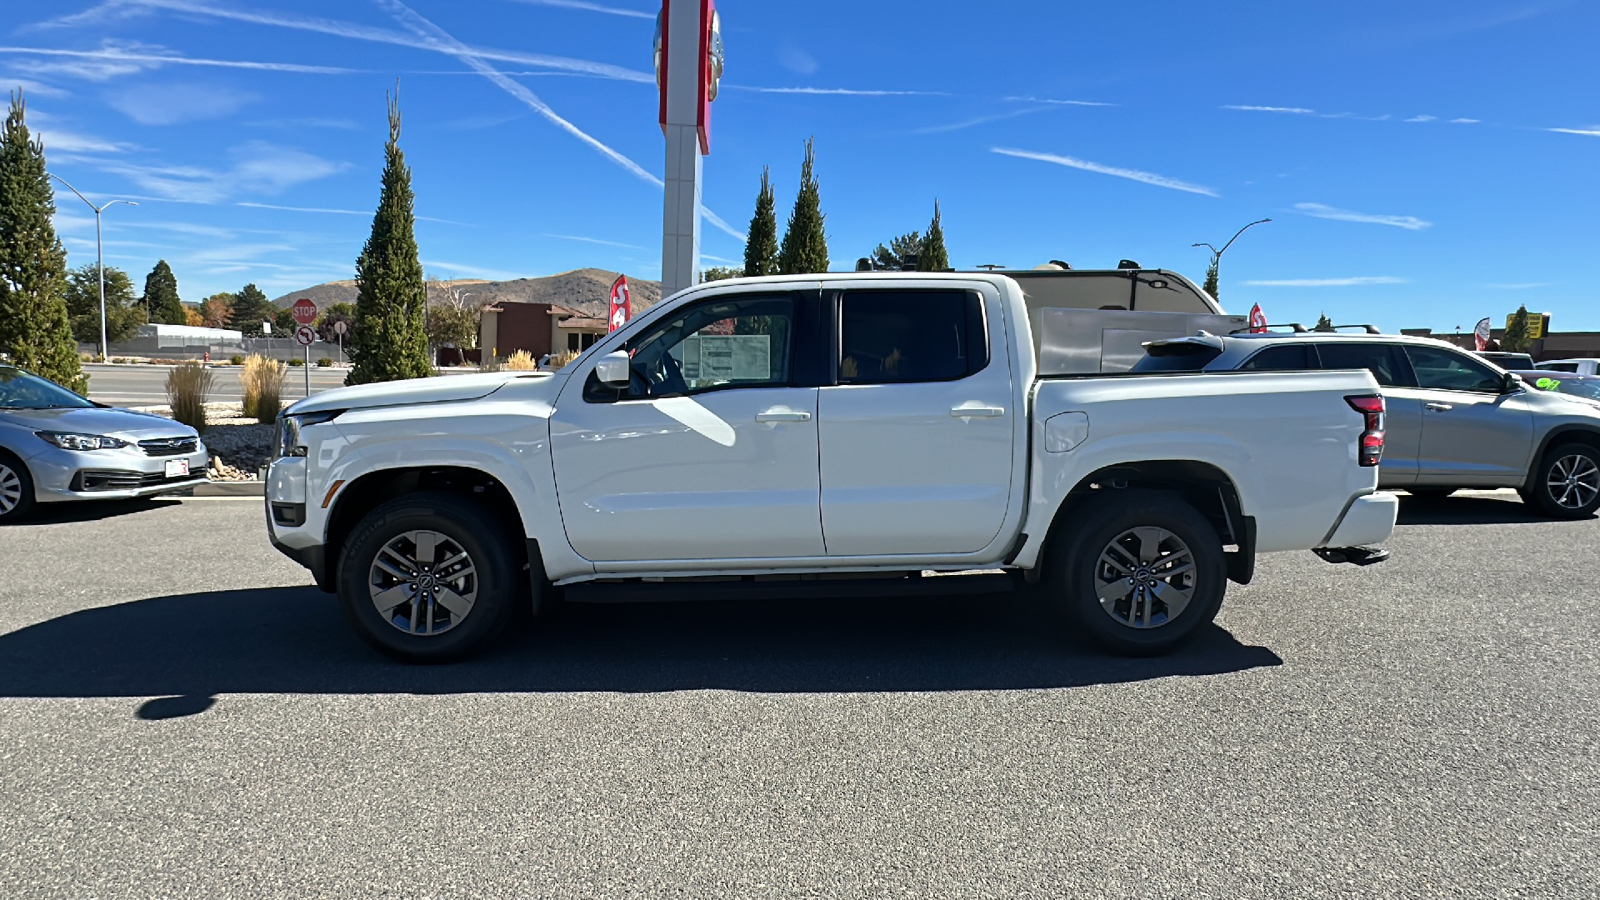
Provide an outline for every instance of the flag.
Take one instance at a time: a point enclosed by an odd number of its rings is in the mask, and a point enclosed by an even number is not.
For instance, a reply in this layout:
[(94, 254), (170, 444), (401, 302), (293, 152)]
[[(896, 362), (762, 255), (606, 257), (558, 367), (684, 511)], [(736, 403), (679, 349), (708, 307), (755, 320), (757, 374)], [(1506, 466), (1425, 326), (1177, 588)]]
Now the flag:
[(609, 311), (608, 317), (609, 321), (608, 331), (614, 331), (623, 326), (631, 317), (631, 299), (625, 275), (619, 275), (611, 287)]
[(1485, 350), (1490, 339), (1491, 327), (1491, 321), (1489, 317), (1485, 317), (1476, 324), (1474, 331), (1475, 349), (1479, 351)]
[(1263, 333), (1267, 331), (1268, 322), (1258, 302), (1252, 306), (1249, 315), (1249, 333)]

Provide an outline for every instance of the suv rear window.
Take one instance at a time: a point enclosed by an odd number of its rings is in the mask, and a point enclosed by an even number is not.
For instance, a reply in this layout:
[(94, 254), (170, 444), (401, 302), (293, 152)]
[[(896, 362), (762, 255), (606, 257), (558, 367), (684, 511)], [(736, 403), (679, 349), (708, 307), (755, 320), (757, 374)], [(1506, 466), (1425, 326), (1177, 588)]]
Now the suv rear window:
[(1368, 369), (1381, 387), (1413, 387), (1409, 365), (1396, 345), (1330, 340), (1316, 344), (1322, 370), (1349, 369)]
[(1220, 347), (1196, 342), (1162, 342), (1146, 345), (1144, 356), (1131, 368), (1131, 372), (1157, 373), (1166, 372), (1199, 372), (1222, 352)]
[(1294, 343), (1267, 348), (1257, 353), (1240, 366), (1240, 370), (1267, 371), (1287, 371), (1311, 369), (1317, 368), (1315, 355), (1310, 352), (1310, 345), (1302, 343)]

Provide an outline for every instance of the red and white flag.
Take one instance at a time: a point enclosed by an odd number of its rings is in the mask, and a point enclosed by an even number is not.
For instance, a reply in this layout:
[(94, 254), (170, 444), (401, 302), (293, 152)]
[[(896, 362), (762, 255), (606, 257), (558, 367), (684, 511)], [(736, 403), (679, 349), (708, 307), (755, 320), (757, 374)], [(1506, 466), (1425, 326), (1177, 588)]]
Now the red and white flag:
[(616, 330), (624, 325), (631, 317), (631, 299), (625, 275), (619, 275), (613, 284), (610, 291), (609, 320), (608, 332)]
[(1259, 304), (1252, 305), (1249, 315), (1249, 333), (1263, 333), (1268, 331), (1268, 322)]
[(1490, 339), (1491, 329), (1491, 321), (1489, 317), (1485, 317), (1478, 322), (1475, 327), (1474, 332), (1475, 349), (1479, 351), (1485, 350)]

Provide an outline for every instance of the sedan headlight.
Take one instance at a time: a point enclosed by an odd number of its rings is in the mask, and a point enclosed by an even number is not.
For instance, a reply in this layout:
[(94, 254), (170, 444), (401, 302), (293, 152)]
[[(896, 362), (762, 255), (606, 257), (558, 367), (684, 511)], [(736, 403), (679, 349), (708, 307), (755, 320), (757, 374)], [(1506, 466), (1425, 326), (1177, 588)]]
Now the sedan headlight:
[(282, 415), (278, 422), (276, 456), (281, 457), (304, 457), (308, 449), (300, 443), (300, 433), (303, 428), (329, 421), (337, 417), (343, 410), (334, 410), (291, 415)]
[(40, 438), (53, 445), (63, 449), (82, 451), (88, 451), (104, 449), (116, 449), (130, 446), (129, 442), (112, 437), (99, 435), (42, 431), (36, 433)]

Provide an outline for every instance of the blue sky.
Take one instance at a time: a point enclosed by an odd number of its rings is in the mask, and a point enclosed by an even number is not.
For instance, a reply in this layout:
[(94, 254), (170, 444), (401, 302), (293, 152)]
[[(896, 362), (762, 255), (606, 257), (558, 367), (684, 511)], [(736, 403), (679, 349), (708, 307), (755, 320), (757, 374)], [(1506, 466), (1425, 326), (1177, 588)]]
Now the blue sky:
[[(927, 4), (720, 0), (728, 62), (705, 170), (704, 205), (731, 228), (704, 225), (704, 266), (737, 262), (764, 164), (772, 167), (782, 219), (794, 197), (804, 139), (814, 135), (832, 267), (846, 271), (878, 242), (926, 224), (937, 196), (953, 264), (1029, 267), (1053, 258), (1094, 269), (1128, 258), (1201, 278), (1207, 260), (1195, 241), (1222, 244), (1241, 224), (1267, 216), (1223, 257), (1222, 303), (1236, 313), (1259, 301), (1272, 321), (1333, 319), (1449, 330), (1526, 305), (1552, 314), (1555, 330), (1600, 330), (1600, 298), (1586, 265), (1600, 237), (1600, 102), (1591, 61), (1600, 5), (1581, 0), (1197, 4), (1189, 2)], [(406, 158), (413, 168), (422, 256), (430, 276), (508, 278), (593, 266), (658, 278), (663, 154), (649, 54), (656, 6), (648, 0), (16, 0), (0, 45), (0, 82), (28, 90), (30, 125), (43, 136), (50, 168), (96, 200), (134, 198), (105, 212), (107, 260), (141, 279), (159, 257), (171, 262), (186, 300), (256, 282), (271, 295), (352, 274), (377, 197), (385, 126), (383, 93), (400, 77)], [(94, 261), (93, 213), (63, 188), (57, 223), (75, 266)], [(509, 77), (499, 83), (468, 66), (465, 53)]]

